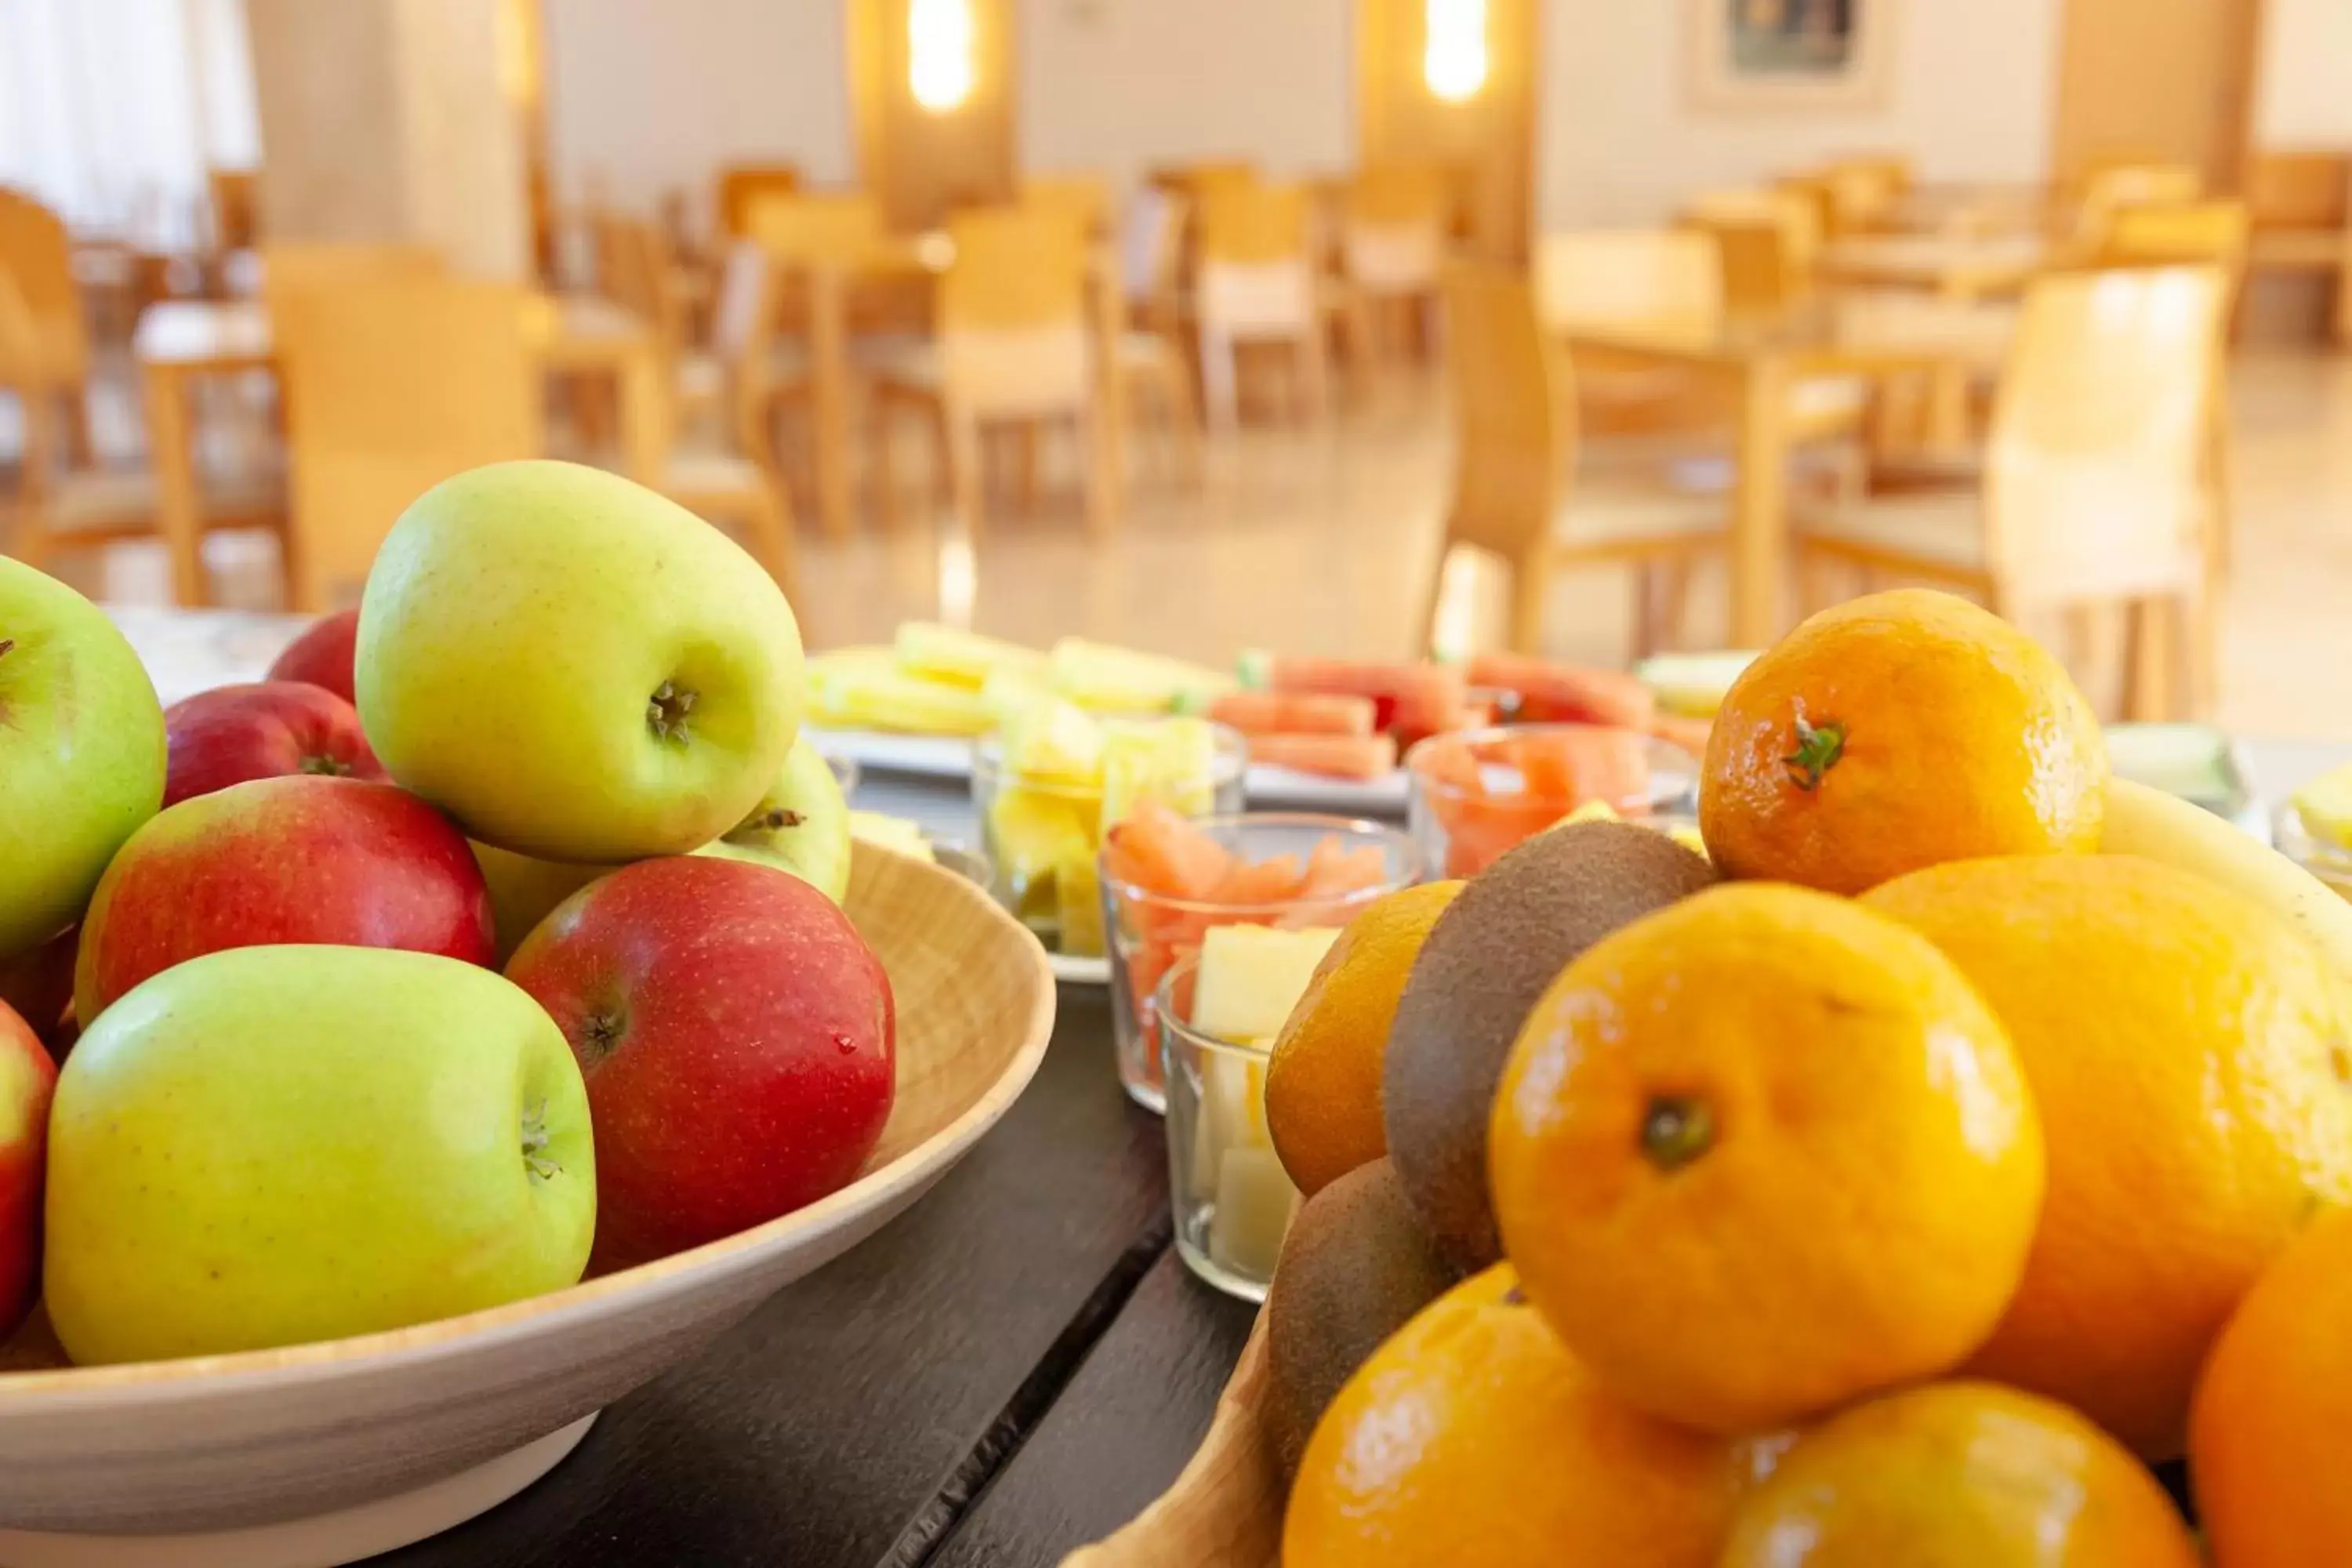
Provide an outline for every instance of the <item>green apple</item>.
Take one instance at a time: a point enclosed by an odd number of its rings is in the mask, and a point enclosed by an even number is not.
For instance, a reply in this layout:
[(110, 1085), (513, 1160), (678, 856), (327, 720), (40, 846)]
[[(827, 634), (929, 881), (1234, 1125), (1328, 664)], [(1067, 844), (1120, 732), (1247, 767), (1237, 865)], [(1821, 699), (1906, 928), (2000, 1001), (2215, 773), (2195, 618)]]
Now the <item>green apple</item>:
[(803, 698), (803, 658), (794, 615), (773, 579), (726, 535), (665, 498), (606, 471), (550, 460), (481, 467), (435, 486), (404, 511), (380, 549), (362, 595), (356, 658), (356, 702), (369, 742), (395, 780), (453, 814), (472, 837), (541, 859), (609, 863), (689, 851), (741, 824), (780, 772), (797, 735)]
[(165, 970), (113, 1003), (80, 1039), (61, 1073), (49, 1124), (45, 1276), (48, 1313), (66, 1352), (79, 1363), (118, 1363), (266, 1348), (393, 1329), (502, 1304), (575, 1283), (590, 1255), (595, 1220), (594, 1165), (584, 1082), (561, 1029), (528, 994), (493, 972), (435, 954), (330, 946), (275, 946), (224, 950)]
[(601, 877), (619, 868), (615, 866), (540, 859), (475, 840), (468, 841), (487, 883), (492, 905), (498, 963), (501, 968), (532, 929), (569, 896)]
[(695, 851), (698, 854), (741, 859), (782, 868), (815, 886), (838, 905), (846, 895), (851, 866), (851, 841), (848, 808), (838, 781), (823, 754), (803, 738), (793, 746), (779, 776), (745, 821), (725, 836)]
[(162, 805), (168, 749), (161, 705), (144, 668), (119, 630), (97, 607), (62, 583), (20, 562), (0, 555), (0, 958), (12, 957), (47, 941), (78, 918), (117, 847)]

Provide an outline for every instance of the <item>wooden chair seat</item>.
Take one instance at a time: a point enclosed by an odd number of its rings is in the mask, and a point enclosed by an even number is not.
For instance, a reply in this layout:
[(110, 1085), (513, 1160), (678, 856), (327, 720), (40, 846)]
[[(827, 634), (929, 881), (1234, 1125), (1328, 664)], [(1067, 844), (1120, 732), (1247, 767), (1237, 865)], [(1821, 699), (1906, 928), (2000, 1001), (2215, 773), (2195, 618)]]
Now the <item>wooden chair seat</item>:
[[(77, 544), (152, 534), (157, 526), (159, 487), (152, 471), (100, 469), (58, 476), (44, 499), (39, 516), (43, 528), (53, 536), (70, 536)], [(234, 473), (200, 479), (199, 499), (207, 527), (277, 526), (284, 521), (288, 489), (282, 473)]]
[(1549, 540), (1554, 546), (1580, 556), (1604, 555), (1622, 550), (1632, 554), (1649, 554), (1661, 545), (1682, 540), (1695, 548), (1719, 546), (1727, 527), (1723, 492), (1707, 489), (1687, 489), (1580, 479), (1556, 514)]
[(1864, 563), (1885, 565), (1891, 569), (1928, 568), (1973, 579), (1988, 576), (1984, 528), (1978, 496), (1970, 489), (1953, 494), (1925, 489), (1918, 493), (1874, 497), (1861, 504), (1828, 507), (1807, 517), (1796, 531), (1799, 546)]

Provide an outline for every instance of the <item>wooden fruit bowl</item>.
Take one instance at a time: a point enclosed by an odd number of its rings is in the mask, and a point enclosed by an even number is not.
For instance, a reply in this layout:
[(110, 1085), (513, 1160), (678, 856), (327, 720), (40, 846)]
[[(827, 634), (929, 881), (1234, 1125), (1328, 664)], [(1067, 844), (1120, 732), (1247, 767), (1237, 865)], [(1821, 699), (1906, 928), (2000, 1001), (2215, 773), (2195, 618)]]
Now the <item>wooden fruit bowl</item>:
[(575, 1442), (594, 1411), (685, 1359), (772, 1294), (856, 1246), (916, 1201), (1013, 1105), (1042, 1061), (1054, 1020), (1055, 988), (1043, 949), (982, 889), (950, 871), (858, 844), (846, 908), (891, 976), (898, 1009), (898, 1089), (892, 1115), (865, 1173), (848, 1187), (796, 1213), (705, 1247), (533, 1300), (400, 1331), (267, 1352), (100, 1368), (68, 1368), (38, 1314), (0, 1354), (0, 1562), (20, 1568), (53, 1563), (289, 1564), (342, 1562), (446, 1528), (536, 1479)]
[(1267, 1373), (1265, 1315), (1261, 1313), (1200, 1447), (1172, 1487), (1131, 1523), (1104, 1542), (1067, 1556), (1061, 1568), (1278, 1568), (1285, 1487), (1262, 1412)]

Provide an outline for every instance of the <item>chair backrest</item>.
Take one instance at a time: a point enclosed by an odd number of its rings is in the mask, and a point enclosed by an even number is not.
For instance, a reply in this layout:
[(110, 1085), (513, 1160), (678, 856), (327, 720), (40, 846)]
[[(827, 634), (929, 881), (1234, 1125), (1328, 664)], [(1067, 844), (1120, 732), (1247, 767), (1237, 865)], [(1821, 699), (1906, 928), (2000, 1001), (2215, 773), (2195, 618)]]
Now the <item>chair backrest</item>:
[(794, 195), (802, 184), (798, 166), (782, 163), (748, 163), (723, 166), (719, 174), (716, 204), (719, 229), (723, 237), (743, 237), (751, 233), (751, 212), (764, 197)]
[(64, 220), (48, 207), (19, 193), (0, 187), (0, 268), (12, 276), (38, 345), (41, 378), (54, 383), (78, 384), (88, 377), (89, 350), (79, 292), (73, 275), (71, 239)]
[(1019, 184), (1018, 200), (1024, 205), (1055, 212), (1077, 225), (1081, 234), (1089, 241), (1106, 237), (1110, 232), (1114, 203), (1108, 181), (1103, 175), (1083, 173), (1025, 175)]
[(2050, 273), (2029, 288), (1997, 398), (1984, 478), (1989, 554), (2006, 597), (2029, 602), (2158, 595), (2184, 586), (2205, 570), (2212, 512), (2205, 484), (2210, 411), (2219, 389), (2224, 279), (2213, 267)]
[(1198, 252), (1201, 261), (1255, 265), (1305, 258), (1309, 254), (1311, 203), (1304, 184), (1264, 183), (1253, 178), (1211, 181), (1197, 199), (1195, 227)]
[(1768, 314), (1787, 309), (1811, 293), (1821, 238), (1818, 206), (1803, 195), (1783, 188), (1709, 191), (1694, 197), (1685, 207), (1685, 225), (1713, 236), (1717, 247), (1726, 308), (1734, 314)]
[(1340, 257), (1346, 275), (1359, 286), (1376, 290), (1404, 291), (1435, 288), (1445, 249), (1451, 208), (1450, 188), (1444, 169), (1427, 163), (1396, 163), (1366, 168), (1347, 183), (1340, 193)]
[(2204, 265), (2218, 268), (2224, 280), (2225, 313), (2233, 308), (2245, 274), (2252, 223), (2246, 206), (2236, 200), (2136, 205), (2121, 209), (2113, 216), (2094, 259), (2097, 265), (2111, 267)]
[(526, 315), (538, 301), (521, 287), (433, 277), (377, 275), (310, 285), (283, 283), (271, 298), (273, 327), (286, 392), (292, 475), (289, 572), (296, 609), (322, 610), (356, 590), (383, 537), (406, 506), (433, 483), (481, 463), (541, 456), (543, 449), (538, 359), (526, 331)]
[(1242, 159), (1212, 160), (1158, 166), (1147, 173), (1147, 184), (1180, 193), (1198, 204), (1213, 189), (1255, 183), (1260, 178), (1257, 167), (1253, 161)]
[(2194, 165), (2168, 163), (2120, 163), (2095, 169), (2084, 178), (2075, 225), (2075, 240), (2082, 248), (2095, 249), (2117, 214), (2126, 207), (2141, 205), (2184, 203), (2197, 200), (2203, 193), (2203, 175)]
[(1080, 407), (1091, 394), (1086, 318), (1087, 243), (1076, 219), (1067, 212), (1020, 205), (961, 211), (948, 221), (955, 258), (940, 279), (938, 295), (938, 336), (944, 391), (952, 401), (981, 415), (1040, 413)]
[(262, 291), (265, 299), (273, 299), (281, 289), (386, 278), (432, 278), (446, 274), (444, 256), (429, 246), (407, 244), (373, 244), (355, 242), (268, 241), (260, 247)]
[(744, 234), (760, 243), (773, 259), (789, 265), (848, 260), (881, 245), (888, 231), (880, 200), (869, 193), (861, 192), (762, 193), (746, 205)]
[(257, 177), (254, 171), (216, 168), (208, 171), (207, 180), (214, 245), (222, 252), (254, 249), (259, 241)]
[(1571, 324), (1633, 322), (1671, 328), (1710, 329), (1726, 308), (1722, 259), (1711, 237), (1685, 229), (1576, 231), (1545, 236), (1538, 242), (1536, 262), (1536, 295), (1541, 321), (1554, 330)]
[(2352, 153), (2339, 150), (2291, 150), (2257, 153), (2251, 160), (2246, 177), (2247, 200), (2256, 229), (2340, 230), (2352, 222)]
[(1456, 259), (1446, 266), (1442, 285), (1447, 322), (1446, 354), (1457, 437), (1454, 491), (1447, 538), (1515, 558), (1549, 534), (1570, 470), (1576, 438), (1573, 388), (1567, 356), (1546, 331), (1537, 313), (1534, 291), (1522, 275), (1494, 264)]
[(1886, 214), (1911, 184), (1911, 161), (1896, 154), (1845, 158), (1831, 163), (1821, 174), (1832, 203), (1831, 221), (1833, 232), (1841, 236), (1868, 232), (1882, 226)]

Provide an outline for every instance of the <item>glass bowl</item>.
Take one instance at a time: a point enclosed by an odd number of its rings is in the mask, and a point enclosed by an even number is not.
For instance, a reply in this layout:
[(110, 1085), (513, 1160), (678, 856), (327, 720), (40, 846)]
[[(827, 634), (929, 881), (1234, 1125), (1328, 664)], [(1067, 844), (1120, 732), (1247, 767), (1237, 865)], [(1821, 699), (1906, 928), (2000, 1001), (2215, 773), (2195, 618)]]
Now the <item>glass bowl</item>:
[[(1097, 870), (1100, 847), (1116, 820), (1104, 821), (1105, 790), (1100, 784), (1011, 773), (1003, 766), (1001, 735), (990, 734), (974, 742), (971, 785), (985, 857), (994, 867), (993, 890), (1001, 902), (1037, 935), (1051, 955), (1069, 960), (1100, 960), (1106, 952)], [(1243, 807), (1247, 755), (1243, 737), (1226, 726), (1212, 724), (1214, 749), (1208, 787), (1194, 799), (1171, 800), (1156, 791), (1153, 796), (1193, 817), (1238, 812)]]
[(2313, 832), (2292, 798), (2280, 805), (2273, 819), (2273, 844), (2278, 850), (2307, 870), (2339, 895), (2352, 900), (2352, 853)]
[(1202, 1279), (1228, 1294), (1261, 1303), (1265, 1298), (1286, 1231), (1302, 1200), (1275, 1152), (1265, 1116), (1265, 1094), (1270, 1047), (1265, 1044), (1234, 1040), (1201, 1030), (1190, 1022), (1200, 959), (1187, 956), (1163, 976), (1154, 1000), (1163, 1058), (1171, 1213), (1176, 1247), (1185, 1264)]
[(1252, 924), (1294, 928), (1346, 926), (1367, 904), (1422, 879), (1425, 861), (1411, 837), (1395, 827), (1347, 817), (1300, 813), (1246, 813), (1202, 818), (1194, 825), (1238, 860), (1255, 865), (1289, 855), (1305, 864), (1318, 845), (1333, 839), (1340, 852), (1376, 850), (1381, 860), (1378, 881), (1346, 892), (1254, 901), (1172, 897), (1120, 878), (1104, 861), (1099, 868), (1103, 928), (1108, 938), (1115, 1042), (1120, 1083), (1131, 1099), (1155, 1112), (1165, 1110), (1155, 1012), (1160, 984), (1178, 964), (1197, 954), (1206, 931), (1220, 925)]
[(1593, 801), (1602, 801), (1622, 817), (1637, 820), (1668, 811), (1694, 812), (1699, 762), (1678, 746), (1635, 731), (1575, 723), (1501, 727), (1430, 737), (1406, 754), (1409, 828), (1433, 874), (1454, 879), (1475, 876), (1517, 845)]

